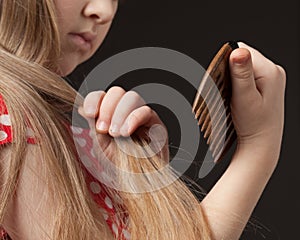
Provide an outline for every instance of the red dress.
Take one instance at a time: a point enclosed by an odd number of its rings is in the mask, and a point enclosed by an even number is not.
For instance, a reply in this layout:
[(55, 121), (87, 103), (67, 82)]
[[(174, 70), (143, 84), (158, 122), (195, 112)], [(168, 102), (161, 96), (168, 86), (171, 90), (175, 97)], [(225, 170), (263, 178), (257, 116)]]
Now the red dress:
[[(89, 173), (83, 165), (84, 170), (86, 173), (86, 182), (89, 189), (91, 193), (93, 198), (98, 205), (101, 210), (99, 213), (101, 212), (108, 225), (116, 239), (125, 240), (130, 239), (130, 235), (123, 223), (118, 218), (116, 214), (115, 205), (121, 203), (114, 203), (110, 197), (105, 190), (102, 184)], [(0, 94), (0, 145), (12, 143), (13, 139), (11, 124), (10, 118), (5, 104)], [(91, 162), (95, 161), (92, 149), (88, 143), (92, 141), (92, 139), (89, 134), (89, 130), (75, 127), (71, 127), (74, 135), (75, 140), (84, 152), (88, 153), (85, 159), (89, 158)], [(0, 227), (0, 240), (7, 240), (11, 239), (3, 228)], [(27, 136), (27, 142), (30, 144), (34, 144), (34, 136), (28, 127)], [(85, 162), (82, 163), (86, 166), (90, 163)]]

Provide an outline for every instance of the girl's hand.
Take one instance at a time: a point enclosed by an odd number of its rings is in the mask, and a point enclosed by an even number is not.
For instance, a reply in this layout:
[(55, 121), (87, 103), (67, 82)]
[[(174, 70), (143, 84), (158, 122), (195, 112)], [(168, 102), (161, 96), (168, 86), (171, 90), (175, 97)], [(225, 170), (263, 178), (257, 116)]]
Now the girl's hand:
[[(134, 133), (143, 136), (146, 130), (157, 124), (160, 126), (160, 131), (153, 131), (151, 132), (158, 135), (151, 136), (155, 142), (165, 140), (163, 150), (163, 156), (168, 158), (168, 143), (167, 130), (157, 114), (149, 106), (145, 105), (145, 101), (134, 91), (126, 91), (120, 87), (112, 87), (107, 92), (101, 91), (95, 91), (88, 94), (84, 101), (83, 108), (79, 110), (80, 114), (89, 120), (97, 119), (95, 123), (98, 136), (99, 142), (106, 147), (110, 143), (109, 139), (112, 137), (128, 137)], [(165, 130), (163, 132), (161, 126)], [(137, 131), (141, 129), (143, 131)]]
[(253, 146), (260, 148), (271, 148), (274, 150), (275, 158), (278, 158), (283, 130), (284, 116), (284, 97), (286, 76), (283, 68), (273, 63), (256, 50), (243, 43), (239, 43), (240, 48), (233, 51), (230, 57), (230, 65), (232, 80), (232, 96), (231, 107), (233, 120), (237, 133), (239, 147), (251, 145), (253, 151)]
[(234, 240), (239, 238), (277, 164), (280, 150), (283, 129), (284, 115), (285, 72), (281, 67), (273, 63), (257, 51), (246, 45), (240, 42), (240, 48), (233, 51), (230, 57), (230, 65), (232, 80), (232, 94), (231, 107), (233, 120), (238, 136), (238, 144), (234, 155), (228, 167), (223, 175), (210, 191), (201, 203), (203, 209), (206, 214), (214, 239)]

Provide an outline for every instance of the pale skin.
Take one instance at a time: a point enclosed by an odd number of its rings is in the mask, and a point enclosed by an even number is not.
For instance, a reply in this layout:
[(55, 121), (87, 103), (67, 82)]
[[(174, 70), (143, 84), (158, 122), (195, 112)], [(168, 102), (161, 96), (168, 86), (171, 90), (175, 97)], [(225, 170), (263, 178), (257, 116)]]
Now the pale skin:
[[(231, 162), (227, 170), (200, 204), (208, 218), (214, 239), (220, 239), (231, 240), (239, 238), (247, 222), (278, 162), (284, 122), (284, 111), (285, 71), (279, 66), (275, 64), (251, 47), (243, 43), (239, 43), (240, 48), (233, 51), (230, 57), (230, 66), (232, 78), (233, 90), (231, 105), (234, 124), (238, 135), (238, 145)], [(108, 124), (106, 130), (98, 129), (99, 133), (107, 133), (113, 136), (127, 136), (133, 133), (136, 128), (144, 125), (148, 126), (157, 119), (157, 115), (147, 107), (143, 106), (143, 100), (130, 92), (126, 93), (123, 89), (117, 87), (110, 89), (107, 93), (99, 91), (91, 93), (86, 97), (83, 108), (83, 115), (92, 118), (98, 118), (97, 123), (104, 121)], [(131, 102), (126, 94), (131, 94), (137, 99)], [(110, 128), (122, 130), (111, 133)], [(110, 101), (113, 105), (105, 105)], [(120, 109), (129, 109), (124, 111), (117, 111)], [(94, 112), (89, 111), (93, 108)]]
[[(246, 224), (278, 162), (283, 129), (284, 109), (285, 72), (281, 67), (275, 64), (253, 48), (243, 43), (239, 43), (240, 48), (233, 51), (230, 57), (230, 66), (232, 78), (233, 93), (231, 107), (235, 128), (237, 129), (238, 139), (237, 149), (227, 170), (200, 204), (207, 216), (214, 239), (234, 240), (239, 238)], [(62, 43), (63, 53), (60, 62), (61, 69), (59, 73), (63, 76), (69, 74), (77, 65), (91, 57), (96, 50), (101, 44), (110, 26), (117, 8), (117, 1), (107, 0), (55, 0), (61, 16), (61, 33), (65, 33)], [(150, 127), (154, 124), (163, 124), (156, 113), (147, 106), (142, 98), (136, 93), (131, 91), (127, 92), (118, 87), (113, 87), (106, 92), (99, 91), (88, 94), (80, 111), (82, 115), (89, 119), (96, 119), (96, 128), (100, 136), (108, 135), (115, 137), (132, 135), (138, 127)], [(35, 196), (41, 196), (41, 188), (32, 188), (39, 178), (38, 174), (26, 174), (26, 170), (21, 177), (17, 196), (7, 216), (14, 216), (11, 220), (7, 219), (4, 226), (7, 230), (18, 229), (19, 235), (14, 237), (12, 232), (13, 239), (46, 239), (47, 233), (42, 229), (47, 230), (47, 216), (50, 212), (41, 212), (33, 211), (38, 204)], [(90, 45), (82, 47), (76, 44), (72, 47), (63, 47), (74, 41), (72, 35), (70, 40), (69, 32), (80, 33), (86, 31), (94, 32), (97, 36)], [(41, 159), (33, 154), (24, 167), (38, 173), (37, 164)], [(25, 219), (38, 219), (43, 228), (34, 226)], [(31, 196), (24, 196), (26, 192), (32, 192)], [(31, 146), (33, 153), (35, 146)]]

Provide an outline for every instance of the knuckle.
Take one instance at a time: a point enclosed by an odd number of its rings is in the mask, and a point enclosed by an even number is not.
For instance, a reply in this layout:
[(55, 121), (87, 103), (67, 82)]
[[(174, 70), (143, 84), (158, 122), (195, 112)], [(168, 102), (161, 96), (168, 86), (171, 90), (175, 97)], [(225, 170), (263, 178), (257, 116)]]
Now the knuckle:
[(124, 93), (125, 91), (122, 87), (116, 86), (114, 86), (110, 88), (107, 93)]
[(129, 97), (134, 99), (135, 100), (141, 99), (140, 95), (136, 92), (131, 90), (125, 93), (127, 94), (125, 95), (129, 96)]
[(278, 73), (278, 75), (279, 75), (281, 80), (285, 82), (286, 82), (286, 73), (285, 69), (281, 66), (280, 65), (276, 65)]
[(152, 114), (153, 114), (153, 110), (148, 106), (146, 105), (144, 106), (143, 106), (136, 111), (133, 111), (131, 115), (131, 121), (135, 122), (136, 123), (140, 122), (142, 119), (146, 118)]
[(138, 106), (141, 106), (145, 104), (145, 101), (144, 100), (137, 92), (133, 91), (129, 91), (124, 94), (125, 99), (132, 103), (135, 103), (137, 107)]
[(144, 106), (143, 107), (144, 113), (147, 115), (149, 115), (153, 113), (153, 112), (152, 108), (147, 105), (146, 105)]
[(93, 113), (91, 112), (92, 110), (90, 109), (93, 109), (95, 115), (101, 104), (101, 98), (102, 100), (105, 95), (105, 92), (103, 91), (92, 91), (94, 92), (90, 92), (84, 99), (83, 104), (83, 108), (89, 112), (89, 114)]
[(286, 84), (286, 72), (282, 66), (274, 64), (270, 76), (272, 76), (272, 80), (271, 80), (276, 86), (280, 86), (280, 88), (284, 89)]
[(239, 41), (238, 44), (239, 48), (249, 49), (249, 47), (245, 42), (241, 41)]
[(86, 97), (84, 98), (89, 101), (90, 100), (92, 100), (100, 98), (103, 93), (104, 95), (104, 91), (93, 91), (89, 93), (88, 93)]
[(140, 120), (141, 116), (140, 118), (140, 115), (135, 112), (133, 112), (130, 116), (130, 122), (134, 124), (137, 124)]

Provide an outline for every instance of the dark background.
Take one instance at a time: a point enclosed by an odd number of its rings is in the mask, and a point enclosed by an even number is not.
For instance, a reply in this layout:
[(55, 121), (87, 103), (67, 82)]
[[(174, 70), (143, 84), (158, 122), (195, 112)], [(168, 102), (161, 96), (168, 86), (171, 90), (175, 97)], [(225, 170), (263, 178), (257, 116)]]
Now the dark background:
[[(300, 9), (298, 0), (274, 1), (267, 0), (237, 1), (219, 1), (221, 2), (194, 0), (185, 1), (173, 0), (154, 0), (150, 1), (138, 0), (128, 0), (121, 4), (109, 35), (97, 54), (88, 62), (79, 67), (70, 77), (77, 88), (91, 69), (98, 63), (115, 54), (130, 49), (140, 47), (161, 47), (173, 49), (183, 53), (198, 61), (204, 68), (208, 65), (212, 57), (223, 43), (229, 40), (242, 40), (258, 49), (275, 62), (281, 65), (286, 69), (288, 78), (286, 96), (286, 120), (282, 151), (280, 161), (253, 214), (252, 223), (246, 229), (243, 239), (298, 239), (299, 233), (298, 229), (300, 210), (299, 186), (300, 180), (300, 161), (298, 152), (300, 145), (298, 139), (300, 135), (300, 103), (299, 94), (300, 90), (299, 49), (300, 44), (299, 33), (299, 17)], [(197, 181), (200, 185), (209, 190), (224, 170), (229, 161), (227, 160), (218, 166), (204, 179)], [(176, 79), (172, 75), (157, 71), (140, 72), (126, 76), (132, 78), (150, 80), (156, 77), (167, 77)], [(194, 179), (195, 174), (191, 170), (186, 173)], [(232, 151), (227, 156), (228, 160), (231, 156)]]

